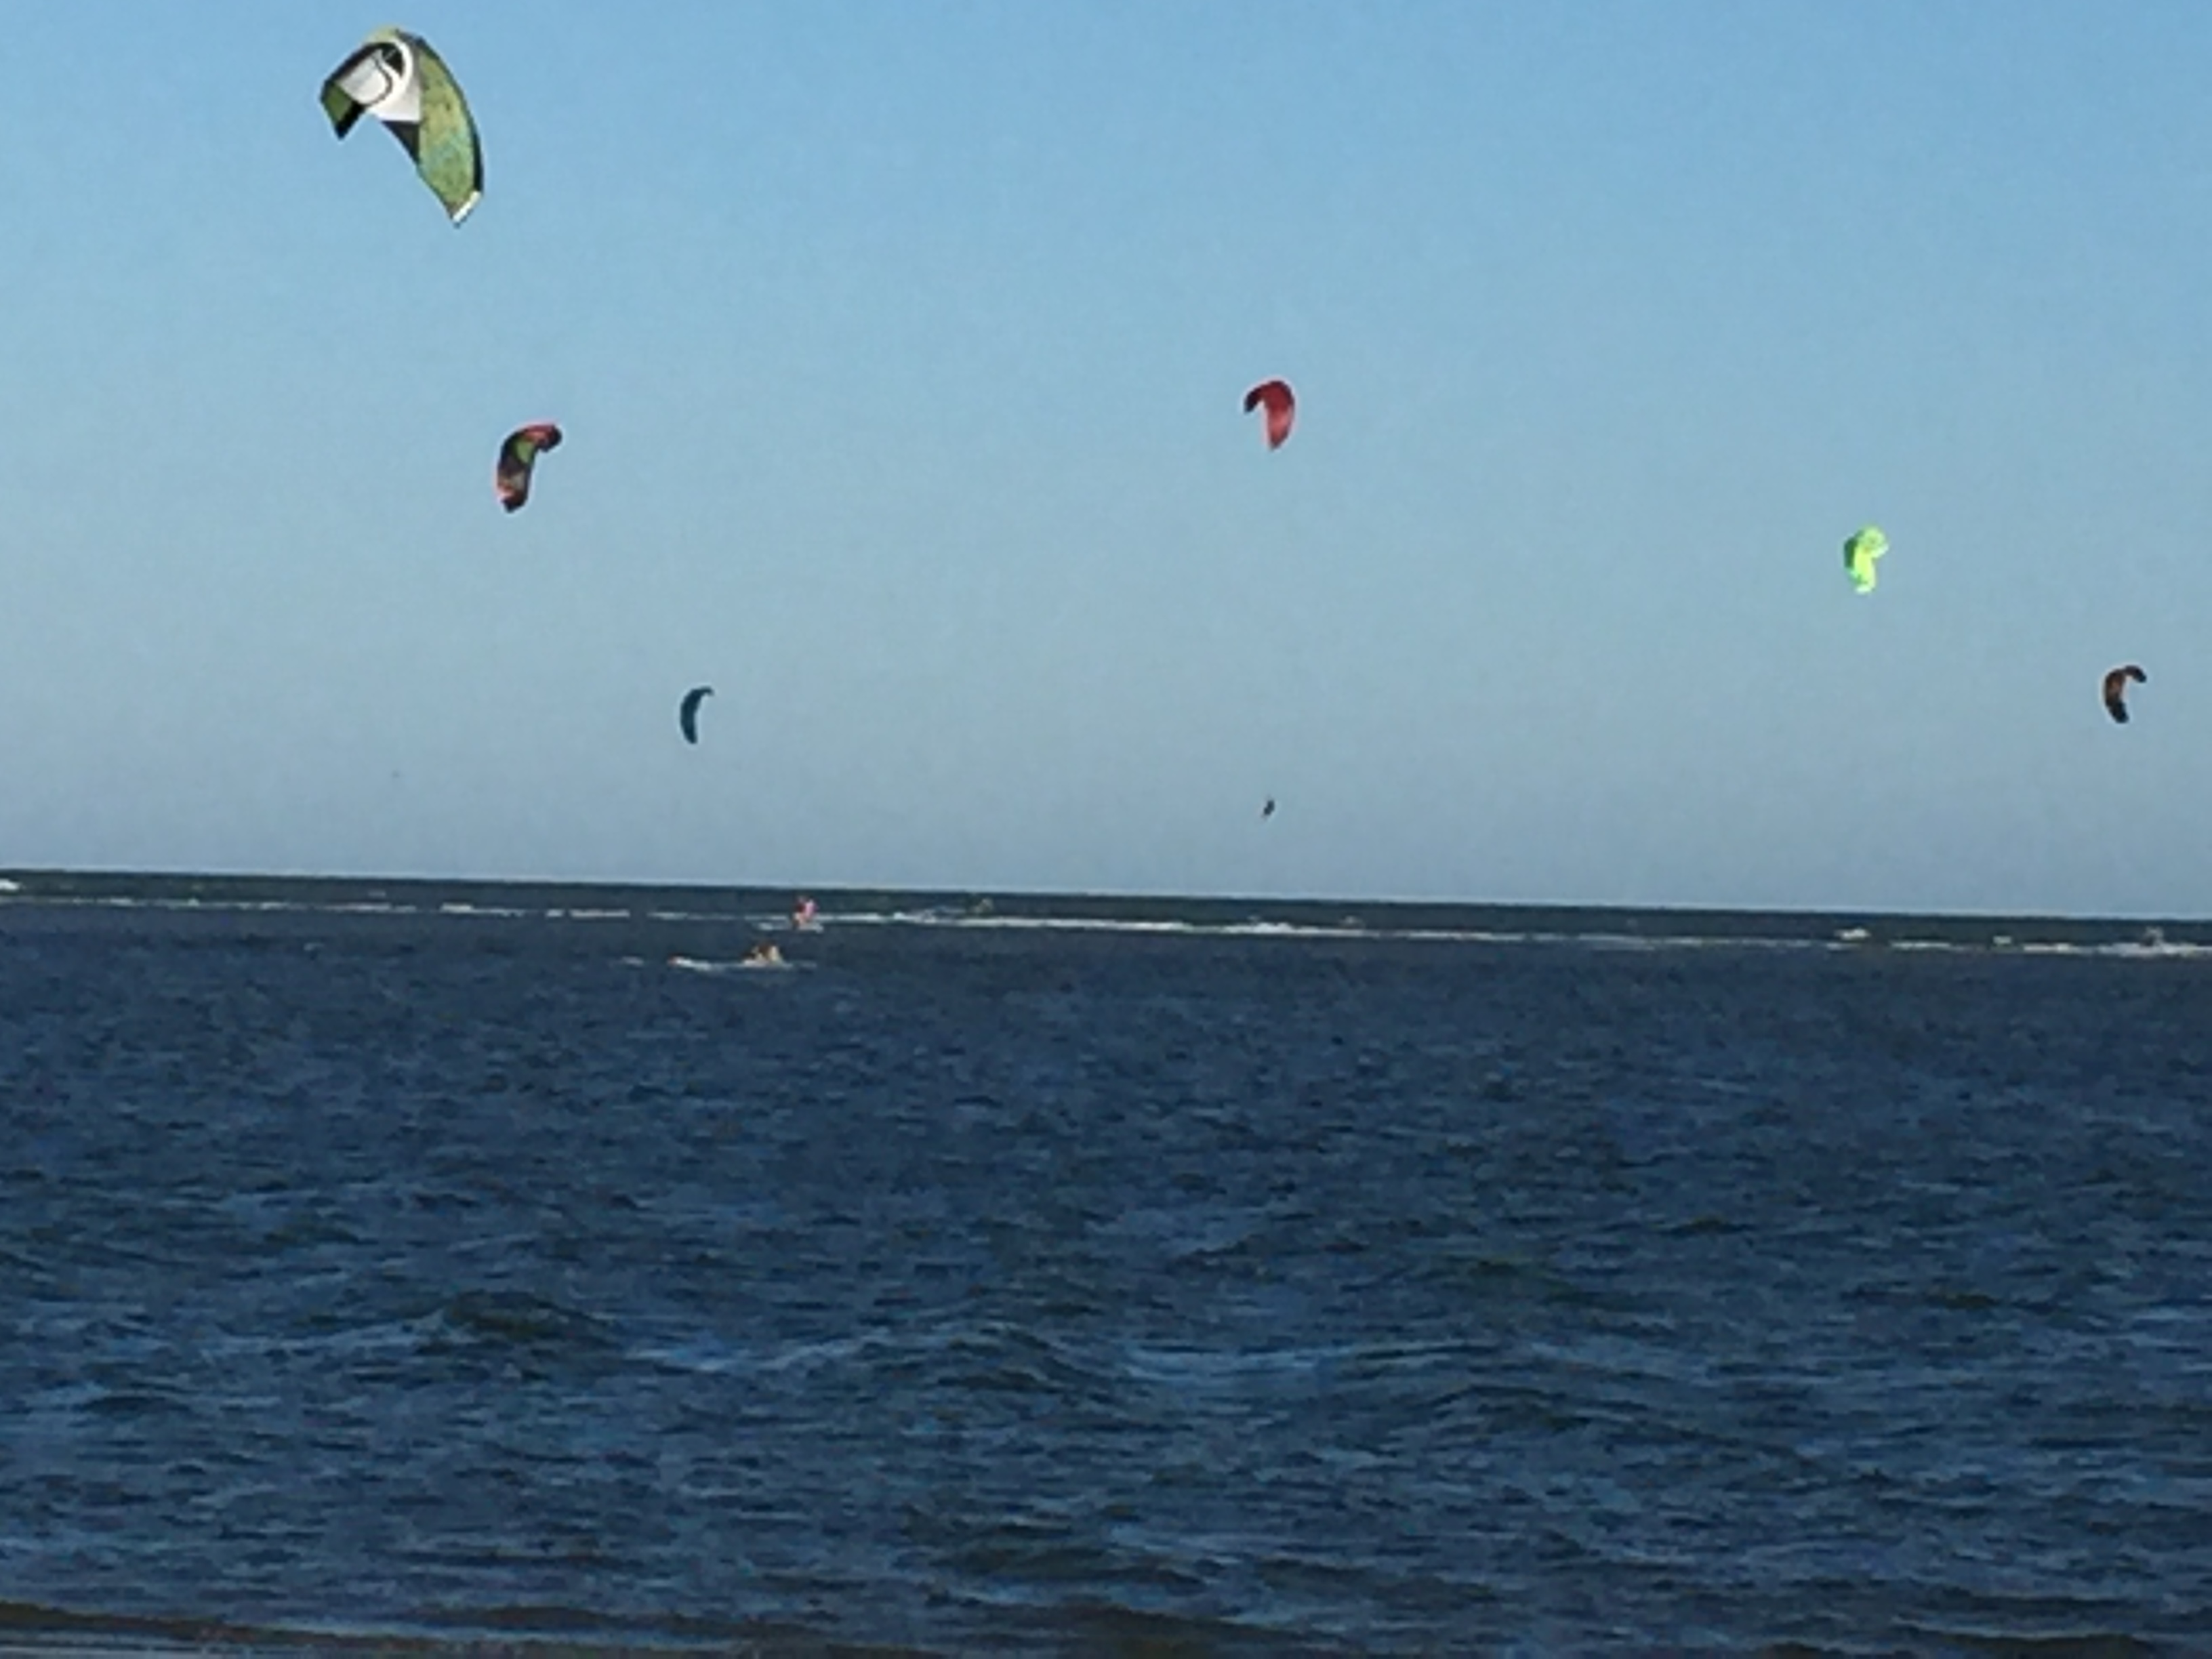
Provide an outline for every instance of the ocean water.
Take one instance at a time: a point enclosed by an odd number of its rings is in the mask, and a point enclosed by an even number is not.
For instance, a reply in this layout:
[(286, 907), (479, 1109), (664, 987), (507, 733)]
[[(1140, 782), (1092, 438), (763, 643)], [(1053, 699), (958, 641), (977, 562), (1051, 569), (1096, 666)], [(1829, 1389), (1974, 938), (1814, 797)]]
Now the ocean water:
[[(2212, 928), (2128, 924), (823, 894), (820, 932), (787, 932), (783, 894), (17, 875), (0, 886), (0, 1645), (116, 1649), (599, 1648), (1170, 1654), (1790, 1652), (2067, 1655), (2212, 1652)], [(737, 965), (766, 936), (788, 967)]]

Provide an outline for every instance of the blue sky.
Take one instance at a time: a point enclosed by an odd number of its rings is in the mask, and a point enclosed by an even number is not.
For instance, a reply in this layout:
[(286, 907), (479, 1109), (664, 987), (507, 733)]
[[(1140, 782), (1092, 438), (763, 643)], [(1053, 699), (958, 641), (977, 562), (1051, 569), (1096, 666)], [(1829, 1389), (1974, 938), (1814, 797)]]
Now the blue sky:
[[(2212, 13), (2198, 5), (1593, 3), (1571, 8), (1215, 1), (625, 6), (428, 0), (403, 16), (301, 0), (178, 6), (1, 3), (15, 83), (0, 127), (0, 865), (1761, 905), (2212, 914)], [(456, 231), (381, 131), (333, 141), (315, 100), (320, 78), (382, 21), (427, 35), (466, 87), (486, 141), (486, 200)], [(523, 514), (500, 514), (489, 480), (501, 434), (550, 417), (568, 431)], [(1299, 389), (1297, 434), (1270, 455), (1239, 400), (1270, 374)], [(1850, 593), (1838, 548), (1865, 521), (1893, 538), (1875, 596)], [(2096, 681), (2124, 659), (2149, 669), (2125, 731), (2102, 716)], [(698, 749), (677, 736), (676, 700), (712, 683)]]

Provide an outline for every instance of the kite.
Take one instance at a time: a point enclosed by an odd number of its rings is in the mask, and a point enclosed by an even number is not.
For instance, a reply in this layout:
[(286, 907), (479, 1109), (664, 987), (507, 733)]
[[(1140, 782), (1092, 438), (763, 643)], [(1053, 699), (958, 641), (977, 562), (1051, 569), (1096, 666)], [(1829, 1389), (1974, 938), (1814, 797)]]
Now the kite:
[(2128, 684), (2131, 681), (2138, 684), (2147, 683), (2147, 674), (2139, 665), (2128, 665), (2112, 669), (2103, 677), (2101, 692), (2104, 706), (2113, 722), (2124, 724), (2130, 720), (2130, 714), (2125, 700)]
[(501, 446), (495, 471), (495, 490), (501, 507), (511, 514), (528, 501), (535, 462), (539, 454), (559, 447), (563, 436), (558, 426), (549, 422), (524, 426), (507, 435)]
[(1863, 594), (1873, 592), (1877, 581), (1876, 562), (1888, 550), (1887, 538), (1879, 528), (1869, 526), (1854, 533), (1843, 545), (1844, 564), (1857, 592)]
[(1252, 387), (1244, 397), (1243, 410), (1248, 414), (1264, 405), (1266, 441), (1270, 450), (1278, 448), (1290, 437), (1295, 416), (1296, 399), (1289, 386), (1281, 380), (1269, 380)]
[(683, 699), (679, 709), (679, 725), (685, 740), (695, 745), (698, 740), (696, 720), (700, 706), (703, 700), (713, 694), (712, 687), (700, 686), (689, 690)]
[(483, 165), (479, 136), (463, 94), (444, 62), (422, 38), (395, 29), (381, 29), (370, 35), (323, 83), (320, 100), (338, 138), (345, 138), (364, 112), (378, 117), (416, 163), (418, 173), (457, 226), (469, 216), (483, 192)]

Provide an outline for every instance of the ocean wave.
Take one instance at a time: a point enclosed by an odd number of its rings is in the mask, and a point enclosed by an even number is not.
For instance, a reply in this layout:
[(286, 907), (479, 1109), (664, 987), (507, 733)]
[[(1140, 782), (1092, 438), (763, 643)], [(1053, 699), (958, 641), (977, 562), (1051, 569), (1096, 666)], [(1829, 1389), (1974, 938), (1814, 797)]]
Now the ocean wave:
[(755, 1346), (706, 1334), (684, 1340), (647, 1343), (630, 1349), (629, 1357), (662, 1368), (707, 1376), (741, 1376), (793, 1385), (828, 1386), (832, 1376), (875, 1388), (894, 1378), (954, 1391), (1079, 1393), (1112, 1387), (1118, 1370), (1103, 1356), (1021, 1325), (1003, 1320), (943, 1321), (912, 1328), (882, 1327), (838, 1337)]
[[(906, 928), (1165, 939), (1402, 943), (1484, 948), (1535, 947), (1608, 952), (1743, 951), (2100, 957), (2121, 960), (2193, 962), (2212, 958), (2212, 930), (2206, 924), (1930, 916), (1823, 916), (1813, 913), (1695, 911), (1279, 900), (1025, 895), (998, 898), (855, 894), (842, 903), (832, 893), (807, 931)], [(781, 933), (793, 927), (781, 890), (701, 890), (697, 902), (665, 890), (551, 884), (366, 883), (336, 878), (82, 877), (28, 872), (0, 879), (0, 903), (15, 907), (89, 908), (196, 915), (434, 916), (459, 922), (537, 920), (550, 922), (692, 924)]]
[(250, 1624), (217, 1618), (150, 1616), (88, 1612), (33, 1602), (0, 1601), (0, 1656), (42, 1655), (149, 1656), (218, 1653), (251, 1659), (316, 1655), (483, 1655), (488, 1653), (746, 1653), (769, 1659), (838, 1653), (856, 1659), (926, 1659), (943, 1650), (864, 1642), (789, 1620), (713, 1618), (674, 1612), (613, 1614), (574, 1605), (494, 1603), (428, 1609), (387, 1626)]
[(1237, 921), (1097, 916), (1077, 913), (1018, 915), (928, 908), (921, 910), (851, 911), (823, 915), (823, 923), (843, 927), (945, 928), (978, 931), (1084, 933), (1168, 938), (1279, 939), (1287, 941), (1365, 941), (1499, 947), (1577, 948), (1605, 952), (1741, 951), (1833, 953), (1856, 951), (1936, 952), (1965, 954), (2089, 955), (2130, 959), (2194, 960), (2212, 957), (2212, 945), (2134, 939), (2091, 941), (2018, 939), (2003, 933), (1980, 939), (1904, 935), (1883, 938), (1859, 927), (1820, 933), (1628, 933), (1602, 929), (1514, 929), (1484, 927), (1384, 926), (1351, 917), (1340, 922), (1306, 922), (1252, 918)]
[(720, 959), (700, 958), (678, 954), (668, 957), (666, 965), (675, 970), (710, 976), (741, 972), (753, 973), (788, 971), (813, 964), (779, 958), (768, 960), (750, 958)]
[(2212, 958), (2212, 946), (2190, 943), (2168, 943), (2161, 940), (2084, 945), (2065, 942), (2025, 942), (2014, 947), (2022, 955), (2093, 957), (2106, 959), (2162, 960), (2197, 960)]
[(431, 1348), (441, 1341), (526, 1348), (602, 1351), (612, 1348), (611, 1328), (605, 1318), (528, 1292), (480, 1291), (462, 1292), (442, 1305), (434, 1316)]

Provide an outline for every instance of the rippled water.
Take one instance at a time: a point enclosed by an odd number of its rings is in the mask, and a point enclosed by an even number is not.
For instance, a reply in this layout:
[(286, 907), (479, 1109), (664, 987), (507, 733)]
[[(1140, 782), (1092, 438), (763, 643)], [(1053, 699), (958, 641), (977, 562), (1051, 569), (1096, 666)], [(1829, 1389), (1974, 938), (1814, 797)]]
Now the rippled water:
[(1749, 1650), (1783, 1642), (1849, 1652), (2201, 1652), (2212, 1629), (2212, 962), (2183, 949), (2094, 955), (1851, 948), (1771, 918), (1688, 950), (1547, 926), (1536, 940), (1146, 927), (857, 925), (781, 937), (791, 969), (737, 970), (752, 921), (631, 904), (346, 896), (303, 886), (280, 908), (0, 902), (0, 1638), (171, 1643), (349, 1632), (813, 1649), (826, 1639), (937, 1651), (1334, 1652)]

